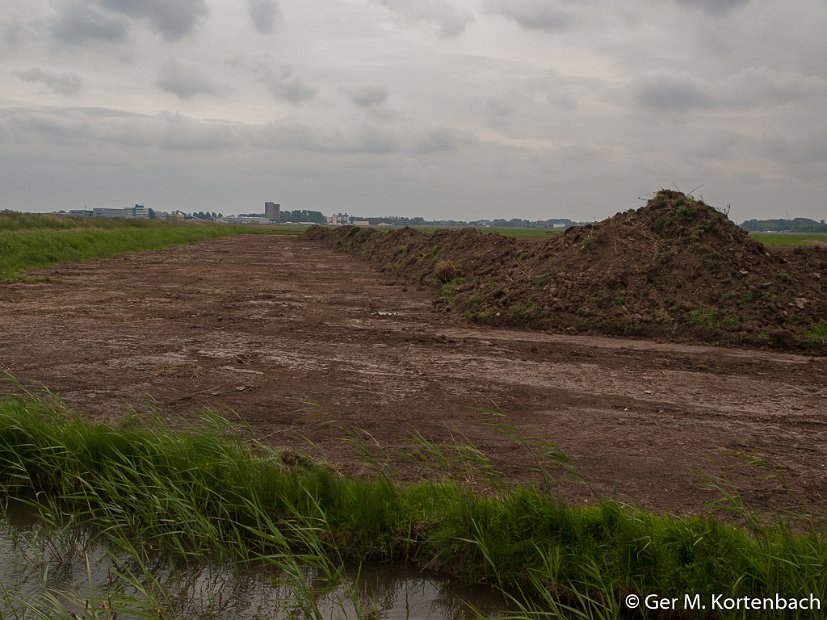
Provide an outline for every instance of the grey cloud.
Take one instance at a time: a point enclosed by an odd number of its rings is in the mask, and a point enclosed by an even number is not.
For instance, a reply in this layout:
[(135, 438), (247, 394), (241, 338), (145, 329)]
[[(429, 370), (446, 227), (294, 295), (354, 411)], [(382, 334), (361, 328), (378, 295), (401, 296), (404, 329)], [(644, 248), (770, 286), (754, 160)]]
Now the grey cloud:
[(297, 106), (314, 97), (317, 93), (316, 89), (307, 84), (301, 74), (296, 72), (291, 66), (284, 64), (277, 66), (269, 62), (264, 62), (257, 67), (256, 74), (265, 84), (273, 97), (278, 100), (283, 100)]
[(603, 145), (583, 143), (566, 146), (562, 146), (557, 150), (557, 154), (560, 160), (572, 163), (581, 163), (591, 165), (598, 164), (605, 161), (610, 158), (613, 152), (612, 147)]
[(212, 121), (202, 121), (186, 117), (174, 112), (163, 111), (153, 116), (143, 116), (129, 121), (123, 120), (111, 122), (95, 136), (97, 140), (105, 143), (134, 148), (157, 148), (175, 151), (203, 151), (209, 153), (220, 150), (230, 150), (245, 146), (246, 139), (235, 124)]
[(351, 88), (346, 92), (355, 105), (362, 107), (367, 107), (376, 106), (386, 101), (388, 97), (387, 89), (382, 86), (374, 85), (364, 85)]
[(767, 67), (747, 67), (721, 81), (720, 90), (725, 102), (738, 105), (780, 105), (792, 102), (795, 103), (810, 102), (814, 100), (827, 98), (827, 80), (821, 77), (791, 72), (786, 72)]
[(643, 77), (634, 82), (632, 88), (637, 102), (648, 108), (664, 110), (683, 111), (693, 108), (718, 107), (736, 108), (771, 107), (789, 104), (812, 104), (819, 101), (827, 102), (827, 80), (820, 77), (780, 71), (767, 67), (747, 67), (736, 73), (702, 83), (691, 75), (660, 70)]
[(138, 118), (142, 118), (145, 116), (135, 113), (122, 110), (90, 106), (75, 106), (57, 109), (63, 113), (68, 114), (78, 114), (89, 117), (97, 117), (106, 119), (111, 118), (115, 118), (122, 119), (129, 118), (133, 119)]
[(19, 79), (29, 83), (41, 83), (54, 92), (58, 94), (63, 94), (70, 95), (78, 93), (82, 88), (83, 83), (81, 77), (74, 73), (59, 73), (45, 70), (38, 68), (34, 68), (24, 71), (18, 71), (16, 74)]
[(310, 127), (305, 124), (288, 121), (270, 124), (264, 127), (249, 127), (250, 143), (254, 146), (276, 150), (292, 150), (314, 152), (384, 154), (396, 152), (399, 147), (399, 141), (392, 130), (368, 124), (349, 125), (345, 128), (337, 127)]
[(492, 12), (507, 18), (528, 29), (543, 30), (549, 32), (556, 32), (568, 29), (574, 20), (572, 13), (551, 5), (545, 0), (488, 0), (486, 7)]
[(463, 33), (468, 24), (474, 21), (474, 17), (472, 13), (457, 8), (442, 0), (422, 0), (415, 2), (408, 0), (372, 0), (382, 5), (400, 17), (409, 21), (430, 23), (435, 26), (439, 35), (445, 37), (454, 37)]
[(362, 125), (349, 139), (350, 146), (347, 150), (358, 152), (363, 152), (373, 154), (388, 154), (397, 151), (399, 146), (396, 134), (391, 130), (370, 125)]
[(249, 127), (250, 143), (255, 146), (278, 150), (298, 150), (316, 152), (341, 153), (376, 155), (403, 152), (414, 155), (423, 155), (456, 151), (462, 145), (474, 142), (474, 138), (470, 135), (447, 128), (440, 127), (427, 130), (411, 130), (400, 137), (393, 129), (379, 125), (364, 123), (339, 127), (312, 127), (287, 121), (287, 122), (272, 123), (264, 128)]
[(195, 120), (172, 112), (164, 112), (151, 116), (101, 108), (83, 108), (75, 107), (32, 110), (17, 108), (0, 110), (0, 131), (5, 131), (15, 142), (25, 144), (40, 143), (46, 145), (88, 150), (112, 146), (134, 148), (160, 147), (173, 150), (205, 150), (234, 148), (246, 144), (248, 138), (237, 124)]
[(63, 5), (52, 25), (52, 34), (61, 42), (68, 45), (78, 45), (88, 41), (102, 41), (116, 43), (123, 41), (127, 36), (129, 28), (127, 20), (119, 16), (103, 11), (96, 6), (80, 2)]
[(176, 61), (170, 61), (162, 70), (156, 82), (160, 88), (175, 95), (184, 100), (190, 99), (199, 94), (210, 94), (214, 95), (221, 94), (223, 89), (202, 76), (194, 67), (184, 66)]
[(207, 14), (207, 6), (205, 0), (102, 0), (102, 5), (111, 10), (134, 18), (145, 19), (166, 39), (171, 40), (180, 38), (191, 32), (199, 20)]
[(481, 102), (486, 125), (495, 129), (500, 130), (508, 129), (512, 124), (512, 120), (515, 113), (515, 108), (510, 97), (502, 96), (490, 97)]
[(762, 136), (758, 142), (760, 150), (770, 158), (780, 160), (790, 164), (797, 165), (824, 164), (827, 160), (827, 125), (813, 127), (798, 135), (787, 135), (773, 134)]
[(256, 29), (261, 32), (266, 33), (273, 32), (282, 18), (282, 14), (278, 3), (274, 0), (247, 0), (248, 13)]
[(499, 118), (506, 118), (511, 116), (514, 112), (514, 107), (506, 98), (490, 98), (486, 100), (485, 105), (488, 112), (492, 115)]
[(375, 155), (398, 152), (400, 141), (392, 129), (369, 123), (354, 123), (326, 125), (310, 125), (289, 119), (267, 124), (252, 124), (198, 120), (175, 112), (163, 111), (154, 115), (144, 115), (103, 108), (70, 107), (33, 110), (18, 108), (0, 109), (0, 133), (10, 136), (10, 142), (92, 150), (113, 146), (129, 149), (159, 148), (164, 150), (216, 152), (249, 148), (282, 151), (294, 151)]
[(272, 122), (261, 127), (250, 135), (250, 142), (253, 147), (278, 149), (321, 150), (323, 141), (319, 137), (318, 132), (305, 125), (291, 122)]
[(469, 144), (475, 141), (473, 137), (467, 134), (443, 127), (439, 127), (426, 131), (424, 134), (413, 137), (409, 151), (415, 154), (427, 154), (456, 151), (461, 144)]
[(19, 47), (21, 39), (21, 34), (23, 29), (23, 25), (20, 19), (15, 16), (0, 25), (0, 41), (7, 50), (16, 51)]
[(556, 93), (548, 95), (547, 99), (549, 103), (557, 106), (563, 109), (572, 111), (578, 109), (579, 105), (578, 99), (573, 95), (569, 93)]
[[(719, 167), (721, 161), (743, 161), (756, 151), (756, 140), (754, 136), (739, 130), (731, 129), (718, 126), (703, 127), (687, 127), (674, 137), (681, 146), (680, 155), (688, 166), (700, 165), (705, 166), (711, 165)], [(672, 156), (664, 152), (663, 158)], [(672, 150), (669, 144), (665, 150)]]
[(94, 130), (94, 126), (84, 115), (70, 113), (65, 110), (54, 109), (50, 110), (32, 110), (17, 108), (3, 109), (0, 115), (0, 125), (12, 141), (25, 144), (36, 142), (40, 139), (47, 144), (61, 146), (81, 146), (86, 145)]
[(706, 89), (687, 74), (670, 72), (661, 70), (653, 73), (638, 80), (633, 85), (633, 91), (636, 99), (643, 107), (667, 111), (681, 111), (699, 107), (707, 107), (715, 104), (714, 98), (708, 93)]
[(247, 138), (243, 135), (242, 126), (238, 124), (216, 121), (202, 121), (190, 118), (177, 113), (164, 111), (149, 119), (149, 124), (152, 130), (149, 135), (153, 137), (153, 144), (168, 147), (179, 150), (192, 150), (211, 151), (217, 149), (233, 149), (244, 146)]
[(751, 0), (674, 0), (679, 4), (687, 7), (700, 9), (711, 15), (724, 15), (741, 6), (747, 4)]

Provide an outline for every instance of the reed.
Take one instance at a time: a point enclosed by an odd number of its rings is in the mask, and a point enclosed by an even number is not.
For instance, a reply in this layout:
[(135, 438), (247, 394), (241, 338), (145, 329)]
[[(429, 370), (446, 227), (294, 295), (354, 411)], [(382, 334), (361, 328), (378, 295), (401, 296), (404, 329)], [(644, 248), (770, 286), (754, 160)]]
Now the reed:
[[(461, 483), (449, 481), (399, 485), (387, 478), (357, 479), (337, 474), (306, 459), (284, 459), (280, 451), (241, 439), (229, 422), (210, 413), (198, 428), (188, 432), (168, 430), (157, 421), (132, 417), (118, 428), (90, 423), (66, 410), (57, 398), (27, 395), (0, 399), (0, 495), (27, 502), (56, 527), (90, 525), (116, 547), (133, 549), (136, 558), (160, 552), (195, 561), (205, 555), (238, 565), (268, 563), (286, 575), (296, 598), (314, 618), (313, 597), (307, 586), (307, 570), (335, 581), (345, 561), (400, 561), (425, 566), (469, 582), (490, 584), (508, 594), (518, 617), (629, 617), (623, 602), (628, 594), (682, 597), (686, 594), (741, 596), (815, 597), (827, 604), (827, 542), (822, 528), (759, 518), (729, 496), (730, 506), (742, 512), (748, 527), (731, 526), (712, 516), (677, 516), (653, 513), (607, 500), (591, 505), (568, 505), (541, 488), (502, 488), (493, 495), (477, 495)], [(171, 615), (158, 589), (149, 588), (148, 609)], [(762, 617), (812, 617), (809, 613), (767, 612)], [(485, 460), (462, 452), (464, 468)], [(742, 612), (707, 613), (711, 617), (742, 617)], [(132, 575), (141, 584), (152, 584), (151, 574)]]

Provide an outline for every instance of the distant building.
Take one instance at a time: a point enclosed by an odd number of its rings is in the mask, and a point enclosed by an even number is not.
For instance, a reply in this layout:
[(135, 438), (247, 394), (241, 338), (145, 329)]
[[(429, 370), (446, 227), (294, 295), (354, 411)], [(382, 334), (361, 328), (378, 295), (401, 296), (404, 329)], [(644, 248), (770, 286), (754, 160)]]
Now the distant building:
[(81, 210), (71, 210), (67, 213), (71, 216), (80, 217), (90, 217), (94, 214), (92, 210)]
[(280, 204), (272, 202), (265, 202), (265, 217), (269, 220), (274, 223), (278, 222), (280, 218)]
[(327, 223), (334, 225), (350, 225), (352, 220), (351, 216), (345, 213), (338, 213), (327, 217)]
[(232, 216), (225, 218), (228, 223), (235, 224), (264, 224), (262, 225), (270, 224), (271, 222), (270, 218), (266, 217), (250, 216), (245, 215), (241, 216)]
[(70, 211), (70, 215), (90, 215), (94, 217), (103, 217), (125, 219), (150, 219), (149, 209), (141, 205), (137, 204), (129, 208), (93, 208), (92, 211)]
[(150, 219), (149, 209), (148, 209), (142, 205), (136, 204), (130, 209), (126, 209), (131, 213), (127, 217), (138, 219)]
[(123, 218), (129, 217), (131, 209), (115, 208), (93, 208), (93, 217)]
[(359, 226), (366, 227), (370, 226), (370, 222), (367, 220), (353, 220), (352, 223), (355, 226)]

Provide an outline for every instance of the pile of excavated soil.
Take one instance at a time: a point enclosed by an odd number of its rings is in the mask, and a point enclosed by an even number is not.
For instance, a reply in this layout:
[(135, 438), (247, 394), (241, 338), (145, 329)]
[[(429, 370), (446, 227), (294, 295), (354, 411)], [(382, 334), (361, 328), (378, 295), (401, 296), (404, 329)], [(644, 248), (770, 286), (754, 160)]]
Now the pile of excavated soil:
[(772, 250), (754, 240), (719, 211), (678, 191), (661, 190), (641, 209), (625, 211), (596, 224), (570, 228), (561, 235), (543, 241), (508, 238), (471, 229), (436, 232), (430, 235), (408, 228), (388, 232), (352, 227), (307, 229), (306, 237), (323, 241), (334, 248), (367, 258), (378, 268), (419, 284), (434, 287), (439, 293), (436, 305), (476, 322), (494, 325), (516, 325), (552, 331), (640, 336), (681, 341), (800, 348), (827, 353), (827, 290), (827, 250), (819, 246)]

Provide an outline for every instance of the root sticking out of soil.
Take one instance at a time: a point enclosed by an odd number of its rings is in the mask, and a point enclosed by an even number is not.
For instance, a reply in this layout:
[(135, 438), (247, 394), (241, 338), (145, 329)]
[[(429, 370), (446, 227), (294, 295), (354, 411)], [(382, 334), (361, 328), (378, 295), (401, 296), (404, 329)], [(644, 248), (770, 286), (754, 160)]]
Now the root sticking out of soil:
[(307, 229), (306, 238), (321, 240), (336, 249), (369, 259), (375, 267), (438, 291), (437, 306), (474, 322), (500, 326), (520, 326), (551, 331), (636, 336), (677, 341), (809, 349), (818, 353), (827, 353), (827, 277), (827, 249), (818, 246), (773, 250), (752, 239), (717, 209), (678, 191), (660, 190), (644, 207), (623, 212), (598, 223), (570, 228), (564, 234), (548, 240), (514, 239), (470, 229), (438, 231), (430, 235), (408, 228), (388, 232), (352, 227)]

